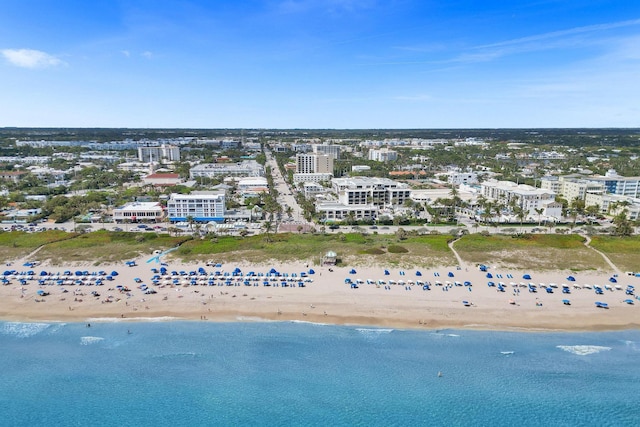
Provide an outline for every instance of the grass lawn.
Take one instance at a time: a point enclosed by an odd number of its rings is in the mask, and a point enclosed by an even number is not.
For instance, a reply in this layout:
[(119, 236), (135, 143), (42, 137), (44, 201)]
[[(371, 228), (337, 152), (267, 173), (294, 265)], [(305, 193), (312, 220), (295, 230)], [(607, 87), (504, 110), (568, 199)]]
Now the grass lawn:
[(508, 268), (531, 270), (568, 270), (579, 271), (601, 269), (607, 269), (608, 265), (598, 254), (583, 245), (583, 238), (578, 235), (564, 235), (546, 234), (534, 235), (528, 234), (523, 237), (504, 236), (500, 235), (483, 236), (478, 234), (472, 234), (464, 237), (453, 246), (464, 261), (474, 264), (483, 264)]
[(619, 268), (623, 271), (631, 271), (635, 272), (640, 271), (640, 236), (623, 237), (601, 236), (593, 236), (591, 242), (591, 246), (596, 249), (602, 252)]
[[(229, 236), (200, 239), (193, 239), (187, 236), (173, 237), (166, 234), (98, 231), (81, 234), (53, 230), (39, 233), (0, 232), (0, 256), (6, 261), (19, 259), (40, 248), (30, 261), (48, 261), (59, 266), (69, 262), (98, 265), (141, 257), (151, 257), (155, 250), (164, 250), (178, 246), (178, 250), (166, 255), (184, 261), (200, 261), (213, 260), (226, 263), (243, 261), (262, 265), (270, 262), (304, 261), (316, 266), (327, 251), (335, 251), (342, 265), (370, 265), (375, 264), (407, 268), (416, 266), (431, 267), (456, 265), (457, 261), (447, 245), (452, 237), (448, 235), (410, 235), (401, 241), (394, 235), (356, 233), (318, 234), (314, 235), (293, 233), (235, 237)], [(536, 234), (519, 237), (497, 235), (485, 236), (471, 233), (455, 243), (455, 248), (464, 261), (471, 264), (484, 264), (506, 268), (538, 270), (568, 270), (581, 271), (609, 268), (601, 256), (585, 247), (581, 236), (575, 235)], [(591, 242), (592, 246), (606, 254), (624, 271), (639, 271), (640, 237), (619, 238), (596, 235)]]
[(66, 262), (88, 262), (94, 265), (123, 261), (141, 256), (152, 256), (154, 250), (165, 250), (177, 246), (190, 239), (190, 237), (172, 237), (166, 234), (146, 233), (112, 232), (101, 230), (95, 232), (77, 235), (73, 238), (67, 240), (55, 242), (45, 246), (34, 256), (36, 260), (47, 260), (54, 265), (62, 265)]
[(29, 233), (21, 231), (5, 232), (0, 232), (0, 258), (5, 262), (18, 259), (25, 257), (39, 247), (54, 242), (69, 239), (76, 235), (57, 230), (51, 230), (38, 233)]
[(290, 261), (303, 260), (315, 265), (319, 264), (323, 255), (330, 250), (335, 251), (343, 265), (367, 265), (373, 263), (402, 266), (425, 266), (450, 265), (455, 264), (455, 258), (446, 245), (450, 236), (429, 236), (411, 237), (399, 242), (394, 235), (365, 235), (358, 233), (313, 235), (292, 233), (271, 235), (268, 240), (264, 235), (241, 237), (223, 237), (185, 242), (178, 251), (169, 255), (187, 261), (204, 261), (209, 259), (221, 262), (243, 261), (257, 263), (267, 263), (272, 260), (279, 261)]

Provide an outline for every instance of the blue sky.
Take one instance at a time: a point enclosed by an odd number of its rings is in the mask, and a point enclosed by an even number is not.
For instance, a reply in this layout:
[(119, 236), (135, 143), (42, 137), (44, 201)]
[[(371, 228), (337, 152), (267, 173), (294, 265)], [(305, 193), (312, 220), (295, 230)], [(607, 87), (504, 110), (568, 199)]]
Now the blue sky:
[(563, 0), (500, 1), (448, 0), (79, 0), (3, 0), (0, 24), (0, 126), (77, 127), (340, 128), (640, 127), (640, 3), (635, 1)]

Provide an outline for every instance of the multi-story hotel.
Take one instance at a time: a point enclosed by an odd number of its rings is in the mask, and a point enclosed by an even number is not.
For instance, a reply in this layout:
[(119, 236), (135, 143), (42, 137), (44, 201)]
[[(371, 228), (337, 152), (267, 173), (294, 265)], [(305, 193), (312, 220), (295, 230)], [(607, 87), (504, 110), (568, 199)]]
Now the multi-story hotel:
[(264, 176), (264, 169), (256, 160), (245, 160), (238, 163), (231, 163), (227, 164), (223, 163), (205, 164), (196, 165), (190, 169), (190, 178), (193, 179), (200, 177), (211, 178), (223, 176), (246, 177), (259, 177)]
[(550, 190), (540, 189), (527, 185), (521, 184), (519, 185), (510, 181), (498, 181), (493, 179), (485, 181), (481, 184), (481, 194), (486, 198), (490, 200), (501, 200), (507, 203), (515, 199), (518, 206), (528, 213), (528, 215), (533, 217), (537, 214), (535, 209), (542, 209), (545, 216), (560, 219), (562, 212), (562, 205), (555, 201), (556, 194)]
[(300, 174), (309, 173), (333, 173), (333, 156), (322, 154), (296, 154), (296, 173)]
[(225, 191), (203, 191), (201, 192), (194, 192), (190, 194), (171, 194), (167, 204), (168, 217), (171, 222), (183, 222), (191, 219), (196, 222), (223, 222), (225, 213)]
[(398, 156), (398, 153), (385, 147), (378, 150), (374, 149), (370, 149), (368, 155), (369, 160), (384, 162), (397, 160)]
[(159, 146), (144, 146), (138, 147), (138, 158), (140, 162), (149, 163), (160, 163), (171, 162), (180, 160), (180, 152), (178, 147), (163, 144)]
[(403, 205), (405, 201), (410, 198), (411, 191), (408, 185), (391, 180), (387, 178), (363, 177), (353, 177), (349, 178), (335, 178), (331, 181), (334, 192), (338, 195), (338, 199), (340, 203), (347, 206), (354, 205), (397, 206)]

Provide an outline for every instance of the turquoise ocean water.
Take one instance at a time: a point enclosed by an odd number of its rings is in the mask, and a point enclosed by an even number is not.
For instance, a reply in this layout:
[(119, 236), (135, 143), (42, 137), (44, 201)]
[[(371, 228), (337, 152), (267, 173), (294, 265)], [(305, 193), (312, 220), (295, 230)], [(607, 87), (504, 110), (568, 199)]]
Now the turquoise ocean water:
[(413, 426), (417, 425), (540, 426), (640, 426), (640, 331), (584, 333), (526, 333), (447, 330), (439, 331), (397, 330), (281, 322), (259, 323), (217, 323), (171, 321), (138, 323), (93, 323), (89, 329), (82, 323), (0, 323), (0, 420), (3, 426), (229, 426), (241, 425), (350, 426)]

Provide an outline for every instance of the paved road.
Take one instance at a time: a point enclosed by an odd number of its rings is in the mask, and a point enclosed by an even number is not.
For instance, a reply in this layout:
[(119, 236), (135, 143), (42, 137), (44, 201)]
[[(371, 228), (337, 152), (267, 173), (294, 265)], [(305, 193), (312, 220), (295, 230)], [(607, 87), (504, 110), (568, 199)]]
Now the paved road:
[(275, 188), (278, 192), (278, 201), (283, 208), (283, 218), (286, 219), (286, 213), (287, 207), (292, 207), (292, 220), (306, 227), (313, 227), (313, 224), (309, 224), (304, 220), (303, 213), (294, 196), (295, 193), (293, 189), (289, 187), (279, 169), (276, 161), (271, 152), (268, 148), (265, 148), (265, 154), (267, 159), (267, 163), (271, 168), (272, 175)]

